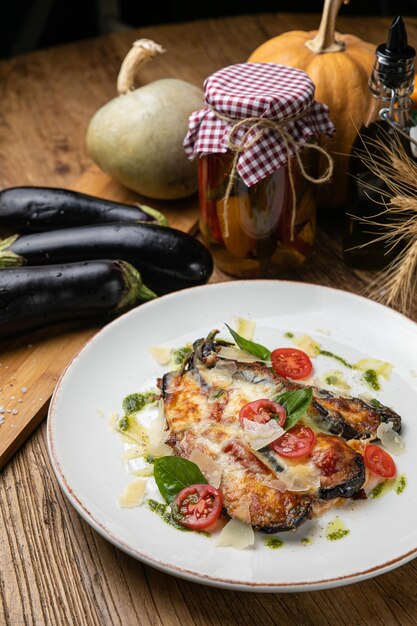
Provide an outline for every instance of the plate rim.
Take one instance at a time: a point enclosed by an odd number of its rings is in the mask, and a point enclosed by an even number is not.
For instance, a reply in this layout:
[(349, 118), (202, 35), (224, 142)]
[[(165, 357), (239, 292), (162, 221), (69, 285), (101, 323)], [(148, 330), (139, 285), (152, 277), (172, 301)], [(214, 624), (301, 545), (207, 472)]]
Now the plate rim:
[(334, 292), (348, 298), (362, 301), (371, 306), (388, 311), (417, 329), (417, 323), (405, 315), (387, 306), (358, 294), (332, 287), (303, 281), (294, 281), (274, 279), (228, 281), (197, 286), (170, 293), (131, 309), (108, 323), (90, 338), (76, 353), (62, 372), (53, 391), (47, 415), (47, 445), (52, 468), (62, 491), (73, 507), (89, 525), (105, 539), (130, 556), (165, 573), (197, 583), (232, 590), (252, 592), (291, 592), (312, 591), (356, 583), (383, 574), (409, 562), (417, 555), (417, 546), (404, 554), (376, 566), (355, 573), (312, 581), (302, 581), (279, 583), (261, 583), (219, 578), (212, 575), (200, 573), (160, 561), (147, 555), (132, 547), (114, 535), (103, 523), (96, 519), (74, 492), (68, 483), (59, 461), (55, 448), (53, 436), (53, 421), (56, 414), (56, 406), (65, 376), (82, 354), (98, 336), (108, 333), (110, 328), (119, 323), (122, 319), (133, 315), (144, 306), (148, 308), (164, 301), (174, 299), (184, 293), (230, 287), (235, 284), (242, 286), (263, 283), (267, 286), (274, 282), (282, 285), (301, 286)]

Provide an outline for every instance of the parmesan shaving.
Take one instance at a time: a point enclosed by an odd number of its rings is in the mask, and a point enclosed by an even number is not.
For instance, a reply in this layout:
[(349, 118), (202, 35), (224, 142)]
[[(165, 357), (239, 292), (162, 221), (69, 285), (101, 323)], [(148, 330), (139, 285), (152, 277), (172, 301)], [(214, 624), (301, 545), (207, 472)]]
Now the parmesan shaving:
[(170, 362), (172, 354), (172, 348), (165, 346), (154, 346), (147, 349), (153, 359), (155, 360), (157, 364), (162, 365), (166, 365)]
[(250, 508), (248, 500), (247, 502), (246, 500), (239, 508), (234, 511), (233, 515), (234, 519), (236, 519), (246, 524), (251, 524)]
[(289, 467), (279, 474), (279, 478), (286, 486), (289, 491), (298, 492), (309, 491), (320, 487), (320, 470), (312, 463), (306, 463)]
[(364, 358), (354, 365), (355, 369), (362, 371), (375, 370), (376, 374), (381, 376), (387, 380), (389, 380), (391, 374), (393, 369), (393, 365), (387, 362), (371, 358)]
[(132, 508), (138, 506), (142, 503), (145, 491), (147, 481), (142, 478), (138, 478), (133, 481), (127, 485), (122, 494), (118, 499), (118, 503), (121, 508)]
[(298, 337), (294, 339), (294, 343), (301, 349), (310, 357), (314, 357), (320, 354), (321, 350), (321, 346), (311, 337), (308, 335), (304, 335)]
[(404, 452), (405, 448), (403, 437), (394, 431), (391, 423), (381, 423), (378, 427), (376, 434), (380, 440), (383, 446), (390, 452), (397, 455)]
[(243, 350), (230, 346), (223, 346), (218, 353), (219, 357), (226, 359), (237, 360), (235, 361), (242, 362), (251, 363), (259, 361), (259, 358), (256, 357)]
[(151, 444), (147, 450), (147, 455), (154, 457), (165, 456), (169, 456), (173, 454), (173, 450), (170, 446), (163, 442), (159, 442), (157, 445), (153, 446)]
[(143, 447), (133, 444), (126, 449), (121, 459), (127, 461), (131, 460), (136, 459), (143, 456)]
[(273, 419), (264, 424), (255, 422), (244, 418), (243, 421), (243, 427), (246, 438), (252, 449), (259, 450), (277, 439), (283, 435), (285, 431), (278, 423), (277, 420)]
[(149, 448), (153, 448), (159, 445), (163, 441), (165, 428), (166, 428), (166, 423), (164, 411), (164, 404), (162, 398), (158, 402), (158, 414), (156, 418), (151, 421), (147, 429), (149, 440)]
[(216, 541), (216, 546), (230, 546), (239, 549), (244, 549), (255, 544), (255, 537), (250, 518), (249, 503), (245, 502), (233, 513), (234, 517), (230, 520), (222, 530)]
[(131, 469), (129, 470), (129, 474), (133, 476), (144, 477), (149, 477), (153, 476), (153, 464), (147, 464), (145, 467), (137, 469)]
[(247, 340), (253, 340), (254, 333), (255, 329), (255, 322), (251, 320), (246, 319), (236, 316), (235, 319), (235, 329), (238, 334), (242, 337)]
[(195, 463), (199, 468), (204, 475), (209, 484), (216, 488), (219, 488), (221, 481), (221, 474), (222, 470), (220, 465), (209, 456), (198, 449), (194, 449), (192, 453), (189, 458), (189, 460)]

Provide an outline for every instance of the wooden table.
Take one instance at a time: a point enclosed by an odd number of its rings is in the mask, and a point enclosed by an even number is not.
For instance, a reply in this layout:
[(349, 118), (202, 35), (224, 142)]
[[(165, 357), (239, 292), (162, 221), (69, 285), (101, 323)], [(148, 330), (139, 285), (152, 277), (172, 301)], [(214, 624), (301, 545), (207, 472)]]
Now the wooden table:
[[(274, 595), (225, 591), (193, 584), (164, 574), (133, 560), (110, 545), (84, 523), (62, 495), (50, 466), (43, 424), (4, 470), (0, 485), (0, 624), (75, 625), (201, 625), (344, 624), (417, 624), (417, 561), (368, 582), (321, 592)], [(251, 51), (264, 40), (286, 30), (315, 28), (318, 16), (270, 14), (148, 28), (30, 54), (0, 64), (0, 187), (29, 184), (71, 186), (90, 164), (84, 148), (85, 128), (93, 112), (115, 94), (115, 83), (118, 67), (134, 38), (150, 37), (163, 45), (169, 53), (142, 69), (140, 79), (144, 82), (172, 75), (199, 84), (205, 77), (222, 66), (245, 60)], [(348, 271), (341, 262), (340, 219), (322, 215), (316, 254), (309, 265), (287, 277), (360, 292), (369, 280), (368, 274)], [(383, 42), (390, 20), (386, 18), (341, 18), (338, 25), (341, 32), (350, 32), (375, 43)], [(407, 24), (411, 44), (417, 45), (417, 19), (408, 19)]]

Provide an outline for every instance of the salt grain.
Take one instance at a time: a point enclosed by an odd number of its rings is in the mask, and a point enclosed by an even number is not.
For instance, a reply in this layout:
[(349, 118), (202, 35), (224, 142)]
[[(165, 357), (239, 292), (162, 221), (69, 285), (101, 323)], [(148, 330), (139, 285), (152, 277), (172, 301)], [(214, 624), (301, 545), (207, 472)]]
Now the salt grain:
[(14, 415), (17, 415), (18, 413), (19, 412), (15, 409), (12, 409), (11, 413)]
[(27, 387), (21, 387), (21, 391), (22, 393), (26, 393), (27, 391)]
[(4, 423), (4, 415), (0, 414), (0, 425)]

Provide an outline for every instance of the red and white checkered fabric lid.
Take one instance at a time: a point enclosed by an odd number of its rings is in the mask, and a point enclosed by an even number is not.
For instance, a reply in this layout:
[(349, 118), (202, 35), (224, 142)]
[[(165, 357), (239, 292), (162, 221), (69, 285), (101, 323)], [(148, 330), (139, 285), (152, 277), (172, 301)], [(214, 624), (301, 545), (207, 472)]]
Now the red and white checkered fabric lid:
[[(184, 147), (188, 158), (214, 153), (224, 153), (228, 151), (228, 140), (231, 129), (237, 121), (251, 117), (269, 119), (277, 121), (295, 117), (305, 112), (303, 118), (287, 123), (284, 128), (298, 144), (306, 143), (316, 135), (323, 133), (332, 134), (335, 129), (329, 118), (327, 106), (314, 101), (315, 86), (305, 72), (287, 66), (269, 63), (244, 63), (226, 67), (207, 78), (204, 84), (206, 107), (191, 114), (189, 121), (189, 129), (184, 141)], [(282, 135), (273, 128), (266, 128), (257, 142), (241, 153), (237, 165), (237, 171), (247, 186), (251, 186), (272, 173), (288, 161), (288, 151), (292, 157), (295, 149), (291, 142), (287, 147)], [(252, 125), (248, 124), (240, 127), (233, 136), (233, 143), (239, 143)], [(244, 142), (249, 144), (259, 131), (259, 127), (253, 127), (248, 134)], [(230, 119), (220, 119), (215, 112)]]

